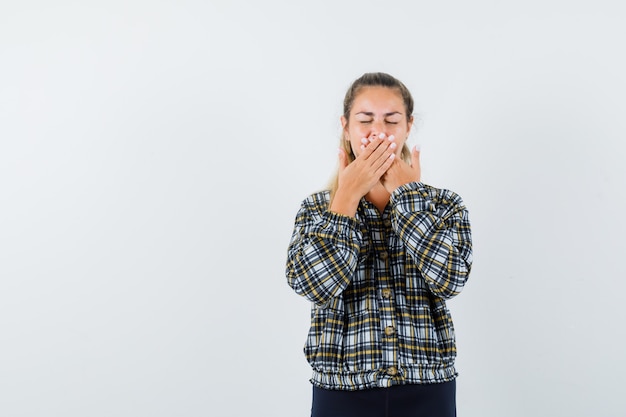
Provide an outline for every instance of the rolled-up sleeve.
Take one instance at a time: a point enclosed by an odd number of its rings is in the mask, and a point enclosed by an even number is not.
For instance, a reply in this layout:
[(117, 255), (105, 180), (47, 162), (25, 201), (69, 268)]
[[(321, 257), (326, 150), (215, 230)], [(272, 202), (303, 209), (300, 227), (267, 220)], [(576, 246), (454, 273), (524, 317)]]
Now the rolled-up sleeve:
[(460, 293), (468, 278), (472, 263), (472, 244), (470, 224), (468, 212), (460, 196), (448, 190), (437, 189), (418, 182), (402, 185), (391, 194), (392, 214), (392, 226), (403, 242), (433, 294), (444, 299), (448, 299)]
[(328, 204), (321, 193), (310, 197), (303, 202), (296, 216), (294, 228), (288, 249), (287, 258), (286, 273), (288, 284), (299, 294), (318, 305), (323, 306), (327, 304), (331, 298), (340, 295), (350, 283), (357, 266), (358, 256), (363, 237), (356, 219), (326, 210)]

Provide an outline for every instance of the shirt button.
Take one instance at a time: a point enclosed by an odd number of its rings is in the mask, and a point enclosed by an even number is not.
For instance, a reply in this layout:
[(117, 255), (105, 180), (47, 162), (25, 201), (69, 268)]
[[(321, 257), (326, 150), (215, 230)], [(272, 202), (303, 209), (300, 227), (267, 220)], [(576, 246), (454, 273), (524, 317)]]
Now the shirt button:
[(387, 299), (391, 298), (392, 292), (390, 289), (386, 288), (382, 290), (382, 294), (383, 298)]
[(391, 227), (391, 221), (389, 219), (385, 219), (383, 222), (384, 226), (388, 228)]
[(388, 257), (388, 252), (384, 251), (382, 252), (380, 252), (379, 256), (381, 260), (386, 260)]
[(391, 376), (395, 376), (396, 375), (398, 371), (396, 367), (394, 366), (388, 368), (387, 369), (386, 373)]
[(385, 335), (390, 336), (391, 336), (395, 334), (395, 330), (393, 326), (387, 326), (384, 330)]

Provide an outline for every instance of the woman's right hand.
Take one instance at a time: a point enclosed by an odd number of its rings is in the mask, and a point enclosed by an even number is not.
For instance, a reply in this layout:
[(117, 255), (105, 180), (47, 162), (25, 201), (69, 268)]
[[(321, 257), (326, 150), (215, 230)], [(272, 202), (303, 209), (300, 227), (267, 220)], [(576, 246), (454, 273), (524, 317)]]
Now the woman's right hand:
[(381, 177), (393, 164), (395, 157), (396, 143), (388, 137), (381, 138), (377, 135), (362, 139), (362, 145), (360, 151), (352, 163), (348, 162), (348, 157), (342, 148), (339, 152), (339, 162), (338, 187), (330, 207), (331, 211), (354, 217), (360, 200), (365, 195), (380, 181)]

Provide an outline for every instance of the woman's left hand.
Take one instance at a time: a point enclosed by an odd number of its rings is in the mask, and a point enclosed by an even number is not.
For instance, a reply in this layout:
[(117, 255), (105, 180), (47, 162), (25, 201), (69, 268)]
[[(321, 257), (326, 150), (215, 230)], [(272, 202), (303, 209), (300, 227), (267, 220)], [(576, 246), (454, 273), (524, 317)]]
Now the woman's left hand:
[(416, 145), (411, 152), (411, 165), (407, 164), (402, 158), (397, 157), (391, 166), (381, 178), (381, 182), (387, 191), (391, 194), (394, 190), (402, 185), (412, 182), (419, 182), (421, 178), (421, 170), (419, 158), (420, 156), (420, 152)]

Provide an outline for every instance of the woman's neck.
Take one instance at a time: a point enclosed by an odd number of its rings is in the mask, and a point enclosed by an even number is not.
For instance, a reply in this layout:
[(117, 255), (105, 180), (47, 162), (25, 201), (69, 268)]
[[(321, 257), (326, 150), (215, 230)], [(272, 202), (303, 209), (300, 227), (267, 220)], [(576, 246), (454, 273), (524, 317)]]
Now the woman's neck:
[(390, 194), (380, 182), (375, 186), (365, 195), (365, 200), (369, 201), (375, 205), (378, 209), (380, 213), (383, 213), (390, 199)]

